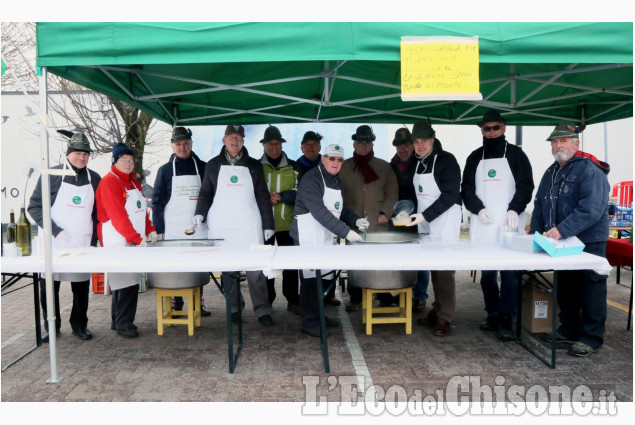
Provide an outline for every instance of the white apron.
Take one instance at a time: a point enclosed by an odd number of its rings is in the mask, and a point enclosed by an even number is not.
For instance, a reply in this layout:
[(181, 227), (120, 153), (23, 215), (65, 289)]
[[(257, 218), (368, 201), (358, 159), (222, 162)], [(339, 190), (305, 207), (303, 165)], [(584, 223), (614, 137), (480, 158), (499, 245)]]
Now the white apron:
[[(462, 214), (461, 207), (455, 204), (430, 223), (426, 221), (418, 224), (418, 229), (421, 234), (428, 235), (427, 238), (444, 242), (455, 242), (459, 240), (460, 232), (460, 226)], [(422, 213), (440, 197), (441, 192), (434, 178), (434, 168), (436, 163), (437, 155), (435, 155), (430, 173), (421, 174), (415, 173), (413, 178), (413, 182), (417, 198), (417, 213)]]
[(192, 227), (192, 220), (195, 210), (201, 185), (201, 181), (196, 161), (193, 157), (191, 159), (194, 163), (196, 174), (177, 176), (175, 166), (176, 157), (172, 163), (173, 169), (173, 174), (171, 186), (171, 194), (170, 201), (166, 204), (164, 212), (164, 219), (165, 229), (164, 240), (183, 239), (206, 239), (208, 231), (206, 222), (196, 227), (196, 232), (191, 235), (186, 235), (184, 231)]
[[(125, 207), (128, 217), (134, 228), (144, 239), (145, 235), (146, 200), (143, 195), (136, 187), (130, 190), (126, 189), (127, 193)], [(108, 284), (111, 289), (116, 290), (140, 284), (143, 278), (143, 273), (108, 273)], [(118, 232), (114, 227), (111, 220), (102, 224), (102, 239), (104, 247), (114, 247), (135, 246), (127, 243), (125, 237)], [(119, 178), (116, 174), (111, 172), (112, 174)]]
[(239, 246), (248, 247), (252, 244), (264, 244), (264, 239), (261, 215), (255, 198), (253, 183), (249, 169), (244, 166), (237, 166), (221, 165), (218, 177), (218, 185), (212, 205), (207, 215), (208, 235), (209, 239), (224, 239), (222, 246)]
[[(69, 241), (65, 242), (59, 242), (55, 237), (52, 241), (53, 250), (85, 247), (89, 247), (91, 242), (93, 231), (93, 224), (92, 215), (95, 197), (93, 188), (91, 182), (90, 172), (86, 169), (88, 176), (88, 185), (75, 186), (63, 181), (57, 194), (56, 199), (51, 209), (51, 220), (67, 232), (71, 237)], [(90, 273), (53, 273), (53, 279), (57, 281), (78, 282), (84, 281), (90, 279)], [(40, 229), (39, 234), (43, 235), (43, 230)]]
[[(309, 213), (307, 213), (296, 216), (297, 221), (300, 246), (317, 246), (334, 245), (335, 234), (323, 226)], [(336, 218), (340, 218), (343, 205), (343, 199), (340, 190), (328, 188), (324, 182), (325, 191), (323, 198), (323, 203), (327, 208)], [(315, 278), (316, 274), (314, 269), (301, 269), (304, 278)], [(330, 279), (334, 277), (331, 270), (321, 270), (323, 278)], [(323, 172), (319, 169), (321, 175), (324, 183)]]
[[(499, 243), (501, 236), (501, 226), (506, 224), (506, 216), (509, 204), (515, 193), (515, 181), (506, 158), (506, 143), (503, 158), (484, 159), (484, 154), (476, 169), (475, 178), (475, 192), (493, 218), (492, 223), (488, 224), (481, 223), (477, 214), (471, 214), (470, 225), (470, 242), (475, 243)], [(519, 217), (519, 226), (517, 231), (524, 234), (525, 213), (523, 212)]]

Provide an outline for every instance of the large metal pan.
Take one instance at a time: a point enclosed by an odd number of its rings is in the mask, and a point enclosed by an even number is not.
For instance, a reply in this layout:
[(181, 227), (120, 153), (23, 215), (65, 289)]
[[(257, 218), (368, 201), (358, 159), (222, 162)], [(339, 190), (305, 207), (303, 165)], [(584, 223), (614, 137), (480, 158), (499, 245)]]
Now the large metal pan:
[[(150, 288), (165, 289), (179, 289), (199, 287), (206, 285), (210, 280), (210, 272), (185, 272), (151, 272), (147, 273), (147, 283)], [(207, 247), (215, 245), (213, 240), (203, 240), (183, 239), (181, 240), (171, 240), (157, 241), (149, 245), (149, 247)]]

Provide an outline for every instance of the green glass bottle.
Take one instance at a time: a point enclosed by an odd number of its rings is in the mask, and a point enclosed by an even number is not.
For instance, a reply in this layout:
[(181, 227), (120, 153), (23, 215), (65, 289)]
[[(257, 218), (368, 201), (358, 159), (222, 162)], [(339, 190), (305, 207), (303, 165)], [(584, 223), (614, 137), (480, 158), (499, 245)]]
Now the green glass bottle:
[(16, 227), (16, 241), (17, 247), (21, 249), (22, 253), (22, 256), (27, 256), (31, 255), (32, 242), (31, 225), (26, 216), (24, 204), (21, 204), (21, 209), (19, 218)]
[(14, 210), (10, 208), (10, 221), (7, 227), (7, 243), (15, 243), (16, 241), (16, 225), (14, 217)]

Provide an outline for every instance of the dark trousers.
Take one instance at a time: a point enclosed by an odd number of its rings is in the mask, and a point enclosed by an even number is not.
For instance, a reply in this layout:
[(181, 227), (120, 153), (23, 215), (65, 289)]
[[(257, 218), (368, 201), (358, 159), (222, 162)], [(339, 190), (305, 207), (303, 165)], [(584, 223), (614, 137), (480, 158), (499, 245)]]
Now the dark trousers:
[[(288, 303), (297, 304), (299, 303), (298, 287), (298, 270), (283, 270), (282, 275), (282, 286), (283, 294)], [(274, 245), (274, 241), (277, 241), (277, 246), (293, 246), (294, 244), (293, 240), (289, 235), (289, 231), (280, 231), (275, 233), (274, 237), (264, 242), (269, 245)], [(275, 283), (275, 279), (267, 279), (268, 300), (271, 305), (276, 298)]]
[[(307, 328), (319, 325), (319, 309), (317, 283), (317, 278), (305, 278), (300, 271), (300, 288), (299, 303), (302, 328)], [(322, 279), (322, 284), (323, 290), (329, 285), (333, 283), (333, 279)]]
[(111, 306), (111, 320), (117, 330), (125, 330), (134, 323), (137, 308), (139, 285), (138, 284), (121, 289), (113, 290)]
[[(89, 280), (77, 282), (71, 282), (71, 287), (73, 295), (73, 303), (69, 321), (72, 329), (82, 329), (87, 327), (88, 320), (87, 315), (89, 300), (89, 288), (90, 290)], [(61, 319), (59, 295), (61, 281), (54, 281), (55, 314), (56, 320), (56, 330), (60, 331), (61, 325)], [(46, 282), (44, 278), (40, 278), (40, 296), (42, 311), (45, 322), (45, 328), (48, 332), (46, 286)]]
[(516, 313), (516, 307), (518, 292), (518, 276), (516, 271), (500, 271), (501, 279), (500, 291), (497, 281), (497, 275), (498, 271), (484, 271), (481, 272), (481, 286), (484, 298), (485, 306), (488, 316), (508, 316), (515, 317)]
[[(561, 310), (559, 317), (561, 324), (558, 330), (563, 336), (573, 340), (578, 340), (594, 348), (602, 347), (607, 313), (607, 277), (598, 274), (591, 270), (577, 270), (575, 271), (557, 271), (558, 285), (558, 303)], [(584, 251), (598, 256), (605, 257), (606, 251), (606, 242), (585, 243)]]

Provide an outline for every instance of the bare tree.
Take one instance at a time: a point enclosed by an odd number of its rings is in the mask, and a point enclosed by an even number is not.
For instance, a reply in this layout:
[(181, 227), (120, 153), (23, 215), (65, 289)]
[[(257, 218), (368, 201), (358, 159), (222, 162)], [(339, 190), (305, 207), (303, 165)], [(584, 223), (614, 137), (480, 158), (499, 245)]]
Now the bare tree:
[[(137, 159), (134, 170), (142, 181), (145, 176), (143, 165), (143, 154), (146, 145), (151, 143), (148, 133), (153, 123), (153, 117), (127, 103), (87, 89), (70, 81), (54, 75), (50, 75), (49, 86), (52, 92), (58, 92), (62, 96), (49, 96), (50, 109), (61, 117), (64, 122), (59, 125), (52, 121), (52, 125), (57, 129), (65, 129), (84, 132), (94, 144), (95, 154), (111, 152), (114, 144), (122, 140), (134, 153)], [(14, 72), (27, 91), (37, 91), (39, 87), (35, 70), (36, 34), (36, 24), (31, 22), (10, 22), (2, 24), (2, 54), (9, 62)], [(22, 87), (7, 73), (2, 76), (2, 91), (19, 91)]]

